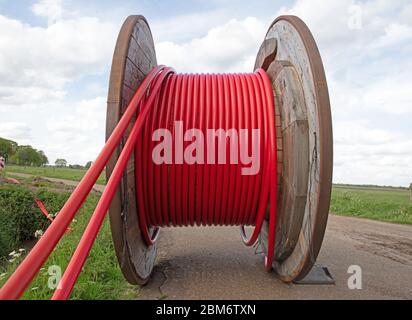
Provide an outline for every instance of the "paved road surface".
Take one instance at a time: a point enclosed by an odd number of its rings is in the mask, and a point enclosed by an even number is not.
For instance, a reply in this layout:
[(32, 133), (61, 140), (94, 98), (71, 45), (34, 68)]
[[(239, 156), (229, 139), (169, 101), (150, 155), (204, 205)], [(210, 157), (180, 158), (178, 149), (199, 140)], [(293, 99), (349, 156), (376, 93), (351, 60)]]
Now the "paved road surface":
[[(159, 251), (153, 278), (148, 285), (141, 289), (140, 299), (157, 299), (161, 298), (178, 299), (349, 299), (412, 299), (412, 226), (386, 223), (363, 219), (330, 215), (324, 242), (317, 263), (328, 267), (336, 281), (336, 285), (305, 285), (285, 284), (278, 280), (274, 274), (265, 272), (263, 266), (263, 256), (254, 249), (246, 247), (241, 243), (238, 228), (234, 227), (200, 227), (163, 229), (159, 241)], [(349, 276), (347, 272), (349, 265), (359, 265), (362, 269), (363, 290), (350, 290), (346, 284)], [(74, 186), (79, 182), (61, 179), (44, 178), (51, 181), (64, 183)], [(96, 190), (103, 191), (104, 185), (94, 185)], [(28, 174), (11, 173), (16, 176), (28, 177)]]
[[(412, 226), (391, 224), (362, 219), (330, 215), (324, 242), (317, 262), (328, 267), (336, 281), (336, 285), (287, 285), (278, 280), (273, 273), (269, 274), (264, 271), (262, 255), (255, 254), (255, 249), (246, 247), (241, 243), (238, 228), (228, 227), (207, 227), (162, 229), (157, 264), (152, 281), (145, 287), (141, 289), (140, 299), (155, 299), (159, 298), (180, 299), (319, 299), (412, 299)], [(350, 265), (359, 265), (362, 269), (363, 290), (349, 290), (346, 281), (350, 275), (347, 271)]]

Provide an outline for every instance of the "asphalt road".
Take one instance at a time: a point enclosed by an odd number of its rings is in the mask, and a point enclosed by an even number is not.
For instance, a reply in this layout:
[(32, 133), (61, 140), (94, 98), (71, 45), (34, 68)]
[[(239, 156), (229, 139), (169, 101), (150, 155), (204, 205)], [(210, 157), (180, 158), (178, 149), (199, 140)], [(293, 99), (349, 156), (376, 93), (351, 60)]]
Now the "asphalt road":
[[(323, 245), (317, 263), (328, 268), (337, 283), (333, 285), (306, 285), (286, 284), (277, 279), (274, 273), (267, 273), (263, 266), (263, 255), (259, 253), (259, 248), (251, 248), (244, 246), (240, 239), (238, 227), (187, 227), (162, 229), (159, 244), (158, 256), (153, 276), (150, 282), (140, 290), (140, 299), (319, 299), (412, 299), (412, 226), (387, 223), (357, 218), (330, 215)], [(352, 265), (359, 265), (362, 271), (362, 289), (349, 289), (347, 283), (349, 276), (348, 267)], [(44, 178), (49, 180), (75, 186), (79, 182), (62, 179)], [(94, 185), (95, 190), (104, 191), (104, 185)], [(26, 177), (31, 175), (12, 172), (12, 175)]]
[[(412, 299), (412, 226), (385, 223), (362, 219), (330, 215), (324, 242), (317, 263), (327, 267), (336, 281), (336, 285), (307, 285), (285, 284), (278, 280), (274, 273), (266, 273), (263, 266), (263, 256), (255, 252), (255, 248), (247, 248), (241, 243), (238, 228), (228, 227), (209, 227), (175, 228), (163, 229), (159, 244), (158, 258), (153, 277), (149, 284), (141, 289), (140, 299), (306, 299)], [(349, 265), (359, 265), (362, 270), (362, 289), (349, 289), (347, 283), (349, 276), (348, 269)]]

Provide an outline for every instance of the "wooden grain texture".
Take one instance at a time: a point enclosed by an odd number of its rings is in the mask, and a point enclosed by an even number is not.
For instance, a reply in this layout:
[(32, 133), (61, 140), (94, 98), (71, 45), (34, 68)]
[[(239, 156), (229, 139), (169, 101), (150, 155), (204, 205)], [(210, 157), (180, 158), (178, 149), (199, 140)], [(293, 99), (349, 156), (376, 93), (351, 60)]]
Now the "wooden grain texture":
[[(278, 99), (281, 121), (281, 134), (283, 142), (283, 154), (281, 182), (282, 187), (279, 196), (276, 248), (275, 259), (282, 260), (289, 256), (295, 247), (297, 243), (303, 220), (306, 202), (309, 166), (309, 152), (308, 143), (309, 137), (306, 105), (304, 100), (302, 87), (297, 73), (295, 69), (292, 65), (275, 61), (271, 66), (269, 74), (276, 76), (272, 81)], [(271, 72), (273, 67), (278, 72)], [(280, 64), (281, 68), (276, 67)]]
[[(125, 21), (120, 31), (114, 52), (110, 77), (107, 111), (106, 130), (106, 139), (110, 136), (133, 96), (136, 90), (143, 80), (146, 74), (157, 64), (153, 41), (150, 30), (146, 21), (143, 16), (129, 16)], [(132, 284), (143, 284), (147, 282), (153, 269), (156, 253), (156, 246), (147, 247), (142, 239), (138, 221), (138, 217), (136, 197), (134, 161), (134, 154), (132, 154), (121, 182), (109, 210), (112, 233), (115, 249), (120, 266), (125, 277)], [(109, 178), (118, 158), (122, 148), (130, 133), (132, 123), (124, 134), (121, 144), (109, 162), (106, 169), (107, 180)]]
[[(275, 82), (276, 77), (280, 76), (291, 89), (289, 93), (284, 90), (283, 97), (276, 97), (276, 101), (280, 104), (282, 129), (283, 151), (283, 166), (281, 174), (278, 228), (280, 236), (276, 240), (278, 245), (284, 247), (274, 249), (276, 260), (273, 265), (275, 270), (281, 279), (288, 282), (303, 278), (311, 268), (315, 261), (320, 249), (326, 226), (330, 200), (332, 169), (332, 131), (329, 98), (322, 62), (315, 42), (308, 28), (299, 18), (292, 16), (281, 16), (274, 21), (268, 31), (265, 40), (273, 39), (277, 46), (275, 61), (268, 67), (268, 74), (274, 81), (275, 94), (281, 91), (282, 81)], [(262, 244), (266, 249), (268, 223), (264, 224), (261, 235)], [(305, 173), (298, 169), (294, 174), (290, 171), (301, 163)], [(290, 242), (281, 239), (285, 234), (294, 240)], [(286, 72), (290, 65), (294, 68), (294, 72)], [(293, 108), (302, 105), (306, 108)], [(299, 227), (301, 232), (295, 234)], [(288, 101), (285, 105), (281, 105), (284, 101)], [(306, 179), (306, 186), (302, 187)]]
[(265, 39), (260, 46), (256, 61), (255, 62), (255, 68), (253, 69), (261, 68), (265, 70), (266, 71), (274, 60), (276, 56), (277, 47), (277, 43), (276, 39)]

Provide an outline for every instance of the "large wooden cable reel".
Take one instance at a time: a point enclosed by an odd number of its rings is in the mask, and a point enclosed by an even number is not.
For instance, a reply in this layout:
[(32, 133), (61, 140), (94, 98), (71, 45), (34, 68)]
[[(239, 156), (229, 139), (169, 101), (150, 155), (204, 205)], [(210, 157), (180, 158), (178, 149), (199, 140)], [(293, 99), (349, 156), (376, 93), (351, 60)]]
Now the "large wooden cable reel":
[[(153, 40), (149, 26), (143, 16), (129, 16), (125, 21), (120, 31), (114, 52), (110, 77), (107, 109), (106, 132), (106, 139), (109, 137), (129, 103), (134, 93), (150, 70), (157, 65), (156, 57)], [(156, 255), (156, 245), (148, 247), (141, 238), (141, 232), (139, 226), (137, 211), (134, 160), (134, 155), (132, 155), (123, 178), (109, 209), (110, 220), (115, 250), (122, 271), (126, 279), (133, 284), (144, 284), (148, 281), (154, 266)], [(120, 145), (106, 167), (107, 180), (109, 178), (122, 149)], [(126, 141), (132, 126), (130, 126), (122, 140)]]
[[(330, 199), (332, 171), (332, 131), (329, 99), (326, 80), (320, 55), (315, 42), (307, 26), (296, 16), (281, 16), (272, 23), (258, 52), (255, 67), (265, 69), (271, 80), (275, 98), (278, 154), (278, 206), (274, 269), (282, 281), (288, 282), (301, 279), (309, 272), (317, 258), (326, 228)], [(129, 16), (124, 23), (119, 34), (113, 58), (109, 88), (107, 115), (106, 138), (110, 135), (133, 95), (145, 76), (157, 64), (154, 45), (150, 29), (147, 22), (143, 16)], [(153, 269), (156, 256), (156, 245), (147, 246), (142, 239), (138, 221), (133, 155), (128, 164), (126, 172), (109, 210), (112, 233), (116, 253), (123, 274), (130, 283), (143, 284), (147, 282)], [(110, 176), (121, 150), (121, 145), (108, 164), (105, 175)], [(266, 249), (268, 223), (262, 226), (260, 241), (265, 251)], [(127, 131), (124, 140), (129, 135)]]
[[(318, 49), (311, 33), (303, 21), (296, 16), (281, 16), (274, 21), (268, 31), (257, 56), (255, 68), (261, 67), (266, 70), (271, 80), (275, 98), (276, 113), (279, 117), (276, 125), (279, 138), (278, 148), (279, 162), (278, 166), (279, 200), (277, 214), (277, 222), (274, 269), (282, 280), (288, 282), (302, 279), (310, 270), (315, 262), (321, 246), (326, 227), (329, 208), (332, 178), (332, 159), (333, 155), (331, 115), (329, 98), (325, 74)], [(262, 229), (261, 242), (266, 251), (267, 231), (267, 223)]]

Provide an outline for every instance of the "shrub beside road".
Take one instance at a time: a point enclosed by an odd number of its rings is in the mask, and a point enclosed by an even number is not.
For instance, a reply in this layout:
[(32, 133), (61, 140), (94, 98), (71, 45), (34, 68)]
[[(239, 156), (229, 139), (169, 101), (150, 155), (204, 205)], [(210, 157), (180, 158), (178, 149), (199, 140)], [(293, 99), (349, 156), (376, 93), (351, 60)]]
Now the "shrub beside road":
[[(37, 230), (45, 230), (50, 223), (36, 206), (33, 198), (37, 197), (43, 201), (50, 214), (59, 211), (70, 194), (67, 186), (45, 180), (39, 182), (39, 178), (25, 179), (19, 179), (22, 185), (0, 185), (0, 228), (2, 256), (0, 256), (0, 288), (24, 257), (36, 240), (34, 235)], [(104, 222), (84, 268), (71, 296), (72, 299), (135, 299), (138, 294), (138, 288), (127, 283), (122, 274), (116, 258), (111, 236), (109, 221), (107, 216)], [(100, 196), (96, 191), (89, 196), (70, 227), (71, 231), (64, 236), (31, 285), (24, 295), (22, 299), (49, 299), (54, 291), (48, 284), (50, 279), (49, 266), (59, 266), (63, 272), (76, 247)]]
[(50, 192), (45, 189), (33, 191), (23, 186), (16, 185), (0, 186), (0, 257), (5, 257), (20, 244), (29, 241), (34, 240), (34, 235), (37, 230), (45, 230), (49, 223), (47, 218), (41, 212), (36, 205), (34, 199), (37, 198), (43, 202), (52, 215), (61, 208), (68, 197), (69, 193), (60, 193)]

